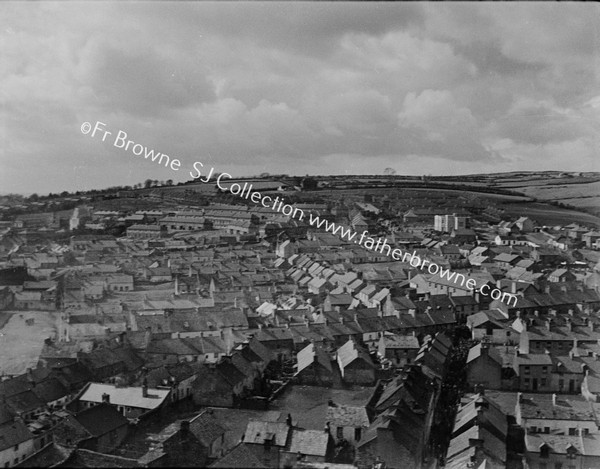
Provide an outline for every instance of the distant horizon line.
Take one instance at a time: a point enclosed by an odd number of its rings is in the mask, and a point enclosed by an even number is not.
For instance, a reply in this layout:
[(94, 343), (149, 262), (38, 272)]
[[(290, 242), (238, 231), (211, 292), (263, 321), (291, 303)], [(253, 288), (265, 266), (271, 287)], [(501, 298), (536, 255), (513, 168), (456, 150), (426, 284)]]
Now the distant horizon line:
[[(361, 177), (384, 178), (420, 178), (424, 177), (435, 178), (458, 178), (511, 175), (530, 174), (569, 174), (576, 173), (582, 175), (600, 175), (600, 171), (553, 170), (514, 170), (510, 171), (487, 173), (476, 173), (445, 175), (423, 174), (418, 175), (404, 174), (368, 174), (364, 173), (360, 174), (297, 174), (275, 173), (266, 175), (232, 175), (232, 180), (265, 179), (281, 177), (282, 178), (294, 178), (311, 177), (316, 178)], [(103, 188), (94, 188), (66, 190), (55, 190), (58, 192), (49, 192), (45, 194), (39, 194), (35, 192), (0, 192), (0, 197), (4, 197), (12, 195), (28, 197), (34, 194), (44, 197), (53, 194), (59, 194), (66, 191), (72, 194), (80, 192), (105, 191), (112, 187), (122, 187), (133, 186), (142, 182), (131, 184), (118, 184), (114, 186), (107, 186)], [(173, 182), (173, 186), (189, 183), (192, 184), (199, 182), (192, 180)], [(150, 179), (153, 181), (162, 181), (173, 180), (170, 178), (165, 180), (157, 179)], [(172, 186), (155, 186), (151, 188), (166, 187)], [(137, 190), (149, 188), (138, 188)]]

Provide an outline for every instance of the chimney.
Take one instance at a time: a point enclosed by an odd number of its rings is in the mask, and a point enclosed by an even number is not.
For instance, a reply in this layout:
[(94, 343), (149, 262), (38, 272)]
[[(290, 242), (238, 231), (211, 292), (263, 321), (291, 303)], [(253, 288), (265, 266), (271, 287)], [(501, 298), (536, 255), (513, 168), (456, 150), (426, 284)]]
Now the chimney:
[(110, 403), (110, 395), (107, 393), (103, 393), (102, 396), (102, 402), (108, 404)]
[(27, 368), (27, 380), (30, 385), (35, 386), (35, 381), (32, 368), (28, 367), (30, 368)]
[(290, 427), (292, 427), (293, 426), (292, 417), (290, 413), (288, 413), (286, 419), (286, 424)]
[(594, 330), (594, 324), (592, 320), (590, 319), (588, 319), (587, 324), (589, 329), (593, 332)]
[(142, 386), (142, 395), (144, 398), (148, 397), (148, 389), (147, 380), (145, 377)]
[(327, 421), (324, 428), (324, 432), (328, 434), (330, 433), (330, 423), (331, 422)]
[(549, 332), (551, 328), (551, 320), (549, 317), (546, 321), (546, 327)]
[(180, 435), (182, 440), (186, 440), (189, 436), (190, 426), (190, 421), (186, 420), (182, 420), (180, 423)]
[(146, 327), (144, 339), (144, 349), (147, 349), (149, 346), (152, 339), (152, 331), (150, 326), (149, 326), (147, 327)]
[(557, 395), (558, 394), (554, 393), (552, 395), (552, 402), (553, 406), (556, 406), (557, 405), (556, 401), (557, 397)]

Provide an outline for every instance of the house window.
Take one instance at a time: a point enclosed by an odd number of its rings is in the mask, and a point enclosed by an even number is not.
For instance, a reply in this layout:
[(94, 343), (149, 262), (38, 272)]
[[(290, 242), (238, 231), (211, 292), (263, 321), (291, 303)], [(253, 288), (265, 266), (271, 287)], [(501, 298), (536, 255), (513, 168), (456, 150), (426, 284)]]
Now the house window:
[(530, 429), (530, 433), (536, 433), (537, 431), (537, 427), (535, 426), (531, 426)]
[(546, 373), (548, 372), (548, 368), (547, 366), (543, 366), (542, 369), (542, 373)]
[(524, 381), (524, 386), (527, 386), (525, 387), (529, 386), (530, 381), (529, 378), (525, 378)]
[(530, 374), (530, 368), (529, 366), (525, 366), (524, 369), (524, 373), (526, 374)]
[(355, 441), (359, 441), (361, 437), (361, 429), (362, 428), (359, 427), (355, 428), (354, 437)]
[(339, 425), (336, 430), (336, 436), (338, 440), (343, 439), (343, 427), (339, 427)]
[(549, 434), (550, 430), (550, 428), (548, 427), (544, 427), (544, 433)]
[(569, 428), (568, 430), (568, 434), (572, 436), (576, 435), (576, 428)]

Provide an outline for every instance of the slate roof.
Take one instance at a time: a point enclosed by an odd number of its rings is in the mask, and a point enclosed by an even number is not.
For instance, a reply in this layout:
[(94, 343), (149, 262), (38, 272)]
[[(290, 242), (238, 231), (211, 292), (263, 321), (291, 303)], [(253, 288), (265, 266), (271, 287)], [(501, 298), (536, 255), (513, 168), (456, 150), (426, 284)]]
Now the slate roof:
[(222, 436), (227, 431), (222, 426), (218, 424), (218, 420), (212, 415), (212, 410), (208, 409), (197, 416), (190, 421), (190, 430), (195, 436), (204, 446), (209, 447), (214, 441)]
[(220, 468), (227, 469), (231, 468), (250, 469), (269, 469), (268, 465), (264, 464), (246, 444), (241, 443), (228, 453), (209, 467), (214, 468)]
[(291, 439), (289, 449), (289, 453), (325, 457), (327, 452), (330, 436), (328, 432), (316, 430), (308, 430), (293, 428), (291, 435)]
[(287, 443), (290, 432), (290, 426), (285, 422), (271, 422), (255, 420), (250, 420), (246, 428), (243, 441), (247, 444), (264, 444), (265, 439), (270, 439), (274, 437), (274, 446), (285, 447)]
[(128, 424), (128, 420), (112, 406), (104, 403), (103, 403), (85, 410), (75, 415), (74, 417), (85, 429), (92, 436), (97, 437), (101, 436)]
[(29, 431), (25, 425), (25, 424), (17, 420), (13, 421), (13, 422), (0, 425), (0, 451), (3, 451), (23, 442), (34, 439), (34, 436)]
[(160, 406), (165, 400), (171, 391), (160, 389), (148, 389), (148, 397), (143, 397), (141, 387), (117, 387), (113, 385), (100, 383), (90, 383), (79, 399), (83, 401), (101, 403), (103, 393), (110, 394), (110, 404), (145, 409), (154, 409)]
[(370, 422), (366, 408), (363, 406), (355, 406), (337, 405), (331, 406), (330, 404), (327, 409), (327, 415), (326, 419), (331, 425), (336, 427), (340, 426), (345, 427), (369, 427)]

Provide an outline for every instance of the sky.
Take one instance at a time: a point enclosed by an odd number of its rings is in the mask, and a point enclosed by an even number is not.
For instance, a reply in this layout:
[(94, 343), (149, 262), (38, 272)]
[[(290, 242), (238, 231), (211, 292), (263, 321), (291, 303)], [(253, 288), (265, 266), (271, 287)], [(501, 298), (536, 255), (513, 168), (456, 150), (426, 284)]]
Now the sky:
[[(0, 193), (40, 194), (137, 184), (147, 179), (187, 181), (194, 162), (237, 176), (264, 174), (382, 174), (387, 167), (406, 175), (448, 175), (531, 170), (600, 171), (600, 8), (599, 4), (542, 2), (525, 3), (375, 2), (96, 2), (3, 2), (0, 11)], [(117, 146), (115, 138), (122, 130), (132, 142), (182, 161), (177, 172)], [(100, 121), (111, 134), (83, 134), (81, 125)]]

